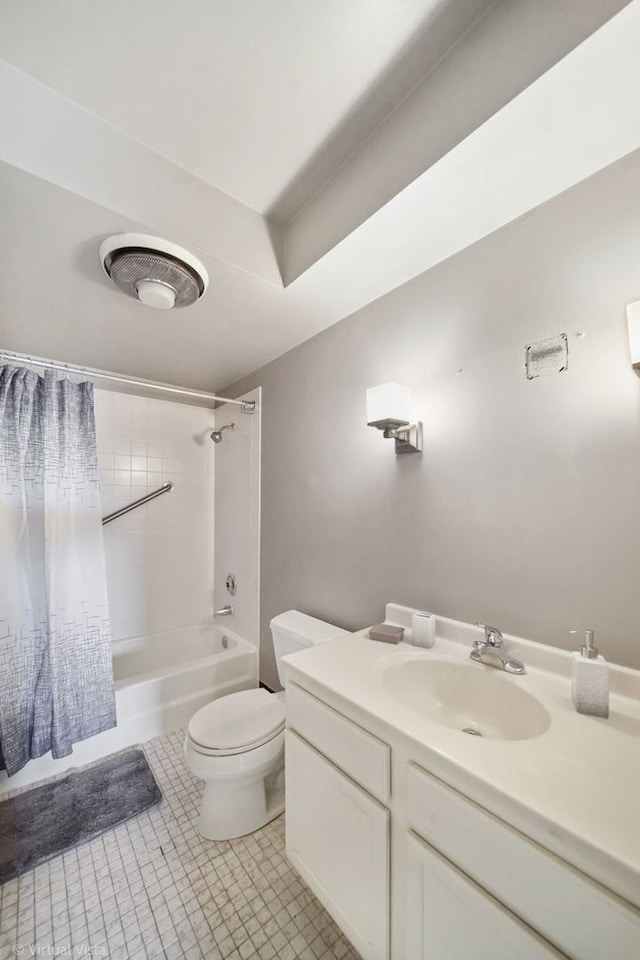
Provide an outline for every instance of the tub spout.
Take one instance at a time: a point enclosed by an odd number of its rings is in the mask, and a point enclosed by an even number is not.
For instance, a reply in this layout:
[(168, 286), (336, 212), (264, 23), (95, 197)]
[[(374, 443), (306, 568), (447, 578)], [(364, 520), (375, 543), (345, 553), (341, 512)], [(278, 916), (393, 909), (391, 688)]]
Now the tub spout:
[(233, 614), (234, 610), (232, 605), (226, 605), (219, 609), (214, 612), (214, 617), (223, 616), (228, 616)]

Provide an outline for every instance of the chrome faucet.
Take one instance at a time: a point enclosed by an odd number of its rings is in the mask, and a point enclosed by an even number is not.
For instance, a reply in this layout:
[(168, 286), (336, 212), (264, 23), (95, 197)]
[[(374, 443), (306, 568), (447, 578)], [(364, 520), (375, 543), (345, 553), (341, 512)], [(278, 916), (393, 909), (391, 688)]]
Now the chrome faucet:
[(499, 629), (480, 623), (475, 624), (484, 630), (484, 639), (474, 641), (473, 647), (470, 653), (470, 658), (474, 661), (500, 669), (513, 674), (524, 674), (526, 670), (524, 664), (516, 659), (509, 657), (502, 646), (503, 638)]
[(228, 616), (234, 614), (234, 609), (232, 605), (226, 605), (221, 608), (215, 611), (214, 614), (215, 617), (220, 616)]

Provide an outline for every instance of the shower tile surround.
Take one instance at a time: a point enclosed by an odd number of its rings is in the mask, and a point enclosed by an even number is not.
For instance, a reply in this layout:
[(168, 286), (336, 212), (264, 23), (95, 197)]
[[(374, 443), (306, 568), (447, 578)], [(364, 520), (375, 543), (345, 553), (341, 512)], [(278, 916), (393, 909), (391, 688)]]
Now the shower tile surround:
[(163, 802), (146, 813), (0, 887), (0, 958), (19, 956), (101, 956), (116, 960), (149, 960), (153, 958), (227, 960), (332, 960), (359, 960), (357, 954), (285, 859), (283, 816), (250, 836), (231, 841), (215, 842), (202, 839), (194, 828), (202, 785), (185, 768), (182, 755), (182, 730), (148, 742), (143, 748), (164, 796)]
[(95, 413), (103, 512), (108, 513), (156, 489), (169, 480), (175, 484), (172, 492), (120, 518), (103, 529), (113, 640), (151, 634), (208, 620), (212, 614), (214, 503), (214, 446), (207, 436), (214, 426), (214, 411), (192, 405), (95, 389)]

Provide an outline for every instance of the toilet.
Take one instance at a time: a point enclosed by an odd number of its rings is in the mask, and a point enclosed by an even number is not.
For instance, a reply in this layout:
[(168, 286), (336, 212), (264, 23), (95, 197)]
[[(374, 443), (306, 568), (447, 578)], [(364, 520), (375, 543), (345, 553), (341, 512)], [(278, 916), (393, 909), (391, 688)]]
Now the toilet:
[[(205, 782), (197, 830), (210, 840), (226, 840), (252, 833), (284, 811), (284, 759), (285, 693), (273, 693), (260, 688), (233, 693), (215, 700), (198, 710), (190, 720), (184, 746), (186, 763), (193, 774)], [(350, 635), (347, 631), (293, 609), (272, 618), (270, 625), (279, 679), (284, 687), (284, 671), (281, 666), (282, 657), (320, 642)]]

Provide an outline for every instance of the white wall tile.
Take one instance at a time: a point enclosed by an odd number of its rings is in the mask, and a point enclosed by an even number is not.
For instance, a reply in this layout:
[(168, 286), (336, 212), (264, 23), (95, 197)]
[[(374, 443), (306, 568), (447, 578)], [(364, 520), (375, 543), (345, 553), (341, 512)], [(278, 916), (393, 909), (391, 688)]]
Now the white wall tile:
[[(260, 553), (260, 390), (256, 389), (244, 397), (257, 402), (258, 408), (254, 415), (238, 414), (237, 408), (225, 403), (216, 410), (216, 426), (234, 421), (236, 430), (225, 434), (223, 443), (216, 445), (216, 507), (218, 520), (216, 527), (216, 550), (215, 603), (216, 609), (230, 602), (235, 611), (225, 622), (235, 631), (255, 646), (259, 645), (260, 589), (259, 557)], [(193, 497), (200, 500), (210, 488), (212, 464), (204, 463), (204, 472), (192, 474), (194, 484)], [(227, 593), (225, 580), (228, 573), (233, 573), (237, 582), (237, 593), (233, 598)]]
[(113, 640), (195, 624), (212, 616), (213, 570), (214, 494), (213, 474), (214, 446), (207, 437), (214, 426), (213, 411), (185, 404), (131, 396), (97, 389), (94, 395), (103, 513), (109, 513), (157, 488), (168, 479), (175, 483), (174, 490), (104, 527), (105, 551)]

